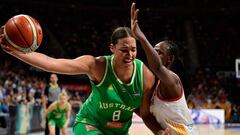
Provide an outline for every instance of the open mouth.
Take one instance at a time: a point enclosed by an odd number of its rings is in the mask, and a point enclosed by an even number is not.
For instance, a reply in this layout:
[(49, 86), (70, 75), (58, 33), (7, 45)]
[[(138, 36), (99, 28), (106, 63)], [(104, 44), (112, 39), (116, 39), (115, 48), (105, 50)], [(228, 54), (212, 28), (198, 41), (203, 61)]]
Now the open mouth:
[(124, 63), (132, 63), (133, 59), (124, 59)]

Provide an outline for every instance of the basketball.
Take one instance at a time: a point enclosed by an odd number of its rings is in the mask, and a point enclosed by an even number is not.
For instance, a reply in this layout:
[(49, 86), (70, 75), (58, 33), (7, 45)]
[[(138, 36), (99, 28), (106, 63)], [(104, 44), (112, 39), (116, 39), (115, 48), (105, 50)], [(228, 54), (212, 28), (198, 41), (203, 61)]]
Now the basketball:
[(40, 25), (37, 20), (32, 17), (28, 15), (20, 14), (22, 15), (17, 15), (9, 19), (5, 24), (4, 30), (4, 34), (7, 44), (10, 45), (16, 49), (20, 51), (25, 53), (29, 53), (35, 51), (40, 45), (42, 41), (42, 29)]

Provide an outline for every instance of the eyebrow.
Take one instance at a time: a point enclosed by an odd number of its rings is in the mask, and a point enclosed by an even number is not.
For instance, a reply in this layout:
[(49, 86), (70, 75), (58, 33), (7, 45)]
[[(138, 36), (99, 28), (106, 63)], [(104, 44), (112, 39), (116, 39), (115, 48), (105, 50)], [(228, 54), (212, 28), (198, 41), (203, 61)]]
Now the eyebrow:
[(124, 47), (120, 47), (120, 49), (136, 49), (138, 47), (134, 47), (122, 46)]

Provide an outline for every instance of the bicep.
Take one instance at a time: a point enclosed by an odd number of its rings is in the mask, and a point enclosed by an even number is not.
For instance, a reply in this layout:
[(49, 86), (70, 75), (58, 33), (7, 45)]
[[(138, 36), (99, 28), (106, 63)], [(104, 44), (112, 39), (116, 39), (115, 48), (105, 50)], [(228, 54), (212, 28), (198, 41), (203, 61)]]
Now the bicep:
[(49, 69), (51, 72), (55, 72), (65, 74), (90, 74), (92, 67), (93, 66), (94, 66), (96, 61), (95, 58), (95, 57), (88, 55), (84, 55), (86, 56), (82, 56), (75, 59), (56, 59), (52, 61), (50, 66)]

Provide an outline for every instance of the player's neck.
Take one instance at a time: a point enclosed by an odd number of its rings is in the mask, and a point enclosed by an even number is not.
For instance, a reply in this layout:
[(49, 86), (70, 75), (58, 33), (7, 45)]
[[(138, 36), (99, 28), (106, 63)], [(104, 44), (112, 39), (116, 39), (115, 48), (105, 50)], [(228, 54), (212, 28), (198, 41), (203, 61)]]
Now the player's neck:
[(128, 67), (124, 66), (119, 67), (119, 66), (115, 64), (115, 66), (113, 66), (113, 69), (115, 73), (120, 80), (125, 83), (129, 83), (131, 81), (134, 67), (133, 65), (131, 66), (126, 66)]

